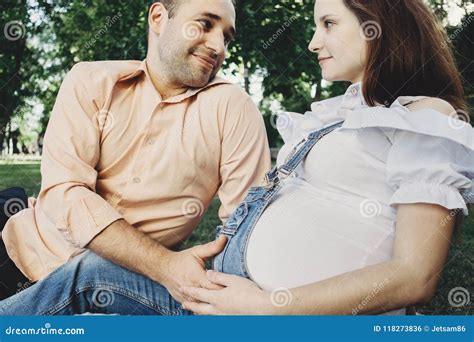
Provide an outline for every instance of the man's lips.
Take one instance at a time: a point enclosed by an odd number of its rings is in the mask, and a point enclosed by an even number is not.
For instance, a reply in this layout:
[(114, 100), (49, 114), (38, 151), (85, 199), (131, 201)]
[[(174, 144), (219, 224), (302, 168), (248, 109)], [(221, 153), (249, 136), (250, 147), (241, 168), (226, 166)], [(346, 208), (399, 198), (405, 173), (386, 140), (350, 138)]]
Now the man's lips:
[(207, 56), (202, 55), (198, 54), (193, 54), (193, 56), (197, 58), (202, 64), (206, 66), (210, 69), (214, 69), (217, 63), (216, 60), (213, 59)]

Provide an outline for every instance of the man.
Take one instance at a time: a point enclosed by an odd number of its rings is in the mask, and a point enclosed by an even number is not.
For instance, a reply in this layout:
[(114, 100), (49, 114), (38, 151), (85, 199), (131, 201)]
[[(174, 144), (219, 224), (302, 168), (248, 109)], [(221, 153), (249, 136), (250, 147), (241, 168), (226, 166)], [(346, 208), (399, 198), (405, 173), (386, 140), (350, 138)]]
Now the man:
[[(237, 87), (215, 76), (223, 63), (227, 46), (234, 36), (235, 10), (231, 0), (214, 1), (202, 0), (185, 1), (163, 0), (153, 2), (148, 13), (149, 35), (147, 58), (142, 62), (115, 61), (80, 63), (69, 72), (62, 85), (45, 135), (42, 165), (42, 188), (37, 200), (32, 199), (29, 208), (14, 216), (7, 223), (2, 236), (9, 255), (24, 276), (33, 282), (57, 276), (65, 269), (73, 267), (94, 271), (108, 263), (122, 266), (122, 279), (130, 270), (143, 276), (143, 282), (160, 283), (179, 303), (184, 300), (178, 289), (186, 285), (209, 286), (204, 267), (205, 259), (219, 253), (225, 245), (225, 239), (179, 252), (173, 251), (193, 230), (216, 193), (222, 202), (219, 215), (223, 222), (251, 186), (260, 182), (270, 165), (269, 151), (262, 118), (249, 96)], [(41, 282), (0, 303), (0, 313), (28, 313), (28, 291), (32, 292)], [(51, 288), (41, 296), (57, 296), (59, 289)], [(66, 302), (56, 304), (67, 306)]]

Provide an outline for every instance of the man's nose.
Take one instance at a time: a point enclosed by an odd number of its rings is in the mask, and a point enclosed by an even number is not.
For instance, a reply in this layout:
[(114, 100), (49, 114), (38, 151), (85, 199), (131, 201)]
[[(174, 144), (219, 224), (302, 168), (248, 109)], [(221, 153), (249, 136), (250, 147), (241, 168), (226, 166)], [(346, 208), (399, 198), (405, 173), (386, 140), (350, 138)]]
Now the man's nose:
[(217, 30), (207, 34), (206, 41), (206, 47), (211, 50), (217, 55), (221, 55), (225, 53), (226, 48), (225, 41), (223, 33)]

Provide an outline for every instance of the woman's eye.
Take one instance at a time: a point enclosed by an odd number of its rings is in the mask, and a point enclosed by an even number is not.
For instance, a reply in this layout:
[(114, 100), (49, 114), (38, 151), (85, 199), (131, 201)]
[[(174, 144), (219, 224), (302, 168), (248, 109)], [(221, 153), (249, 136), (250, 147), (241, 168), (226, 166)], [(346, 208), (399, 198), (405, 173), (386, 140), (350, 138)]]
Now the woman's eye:
[(325, 23), (324, 24), (325, 28), (330, 28), (334, 23), (334, 22), (327, 20), (323, 22)]

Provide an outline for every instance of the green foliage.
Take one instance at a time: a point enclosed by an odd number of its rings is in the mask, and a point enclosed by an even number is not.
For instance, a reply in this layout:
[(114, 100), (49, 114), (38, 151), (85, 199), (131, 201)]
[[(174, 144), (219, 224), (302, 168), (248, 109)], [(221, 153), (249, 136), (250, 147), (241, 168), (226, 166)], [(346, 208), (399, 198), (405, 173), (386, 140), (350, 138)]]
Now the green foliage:
[[(17, 0), (5, 0), (0, 3), (2, 25), (14, 19), (24, 23), (27, 32), (24, 38), (14, 42), (6, 41), (3, 36), (0, 51), (0, 95), (0, 145), (3, 131), (11, 117), (29, 109), (26, 103), (28, 98), (36, 98), (44, 105), (41, 134), (46, 126), (63, 75), (77, 62), (91, 60), (142, 59), (146, 56), (147, 42), (146, 21), (150, 0), (119, 1), (105, 0), (39, 0), (35, 1)], [(262, 112), (270, 116), (269, 101), (277, 99), (283, 110), (305, 112), (313, 101), (342, 93), (347, 86), (342, 83), (334, 83), (325, 92), (321, 92), (321, 74), (316, 55), (308, 51), (307, 47), (313, 33), (313, 0), (245, 1), (236, 1), (237, 31), (236, 41), (230, 46), (229, 56), (223, 68), (236, 64), (246, 71), (246, 85), (249, 90), (250, 75), (263, 75), (263, 89), (264, 100), (261, 104)], [(468, 93), (473, 95), (472, 56), (473, 26), (467, 10), (462, 32), (457, 34), (453, 41)], [(446, 18), (446, 0), (429, 0), (439, 18)], [(278, 145), (278, 134), (270, 123), (270, 117), (265, 117), (272, 145)], [(468, 0), (457, 0), (458, 4), (468, 6)], [(449, 28), (451, 35), (458, 28)]]
[(18, 1), (7, 0), (0, 2), (0, 22), (2, 23), (3, 33), (0, 38), (0, 146), (2, 145), (6, 132), (6, 128), (13, 113), (25, 102), (25, 98), (31, 94), (22, 85), (24, 79), (28, 77), (28, 72), (24, 69), (21, 61), (31, 59), (31, 53), (27, 46), (27, 29), (28, 17), (26, 0)]
[(455, 27), (447, 27), (448, 35), (454, 47), (455, 47), (454, 52), (457, 63), (462, 75), (466, 94), (467, 94), (471, 107), (474, 107), (474, 46), (474, 14), (466, 15), (459, 26)]

